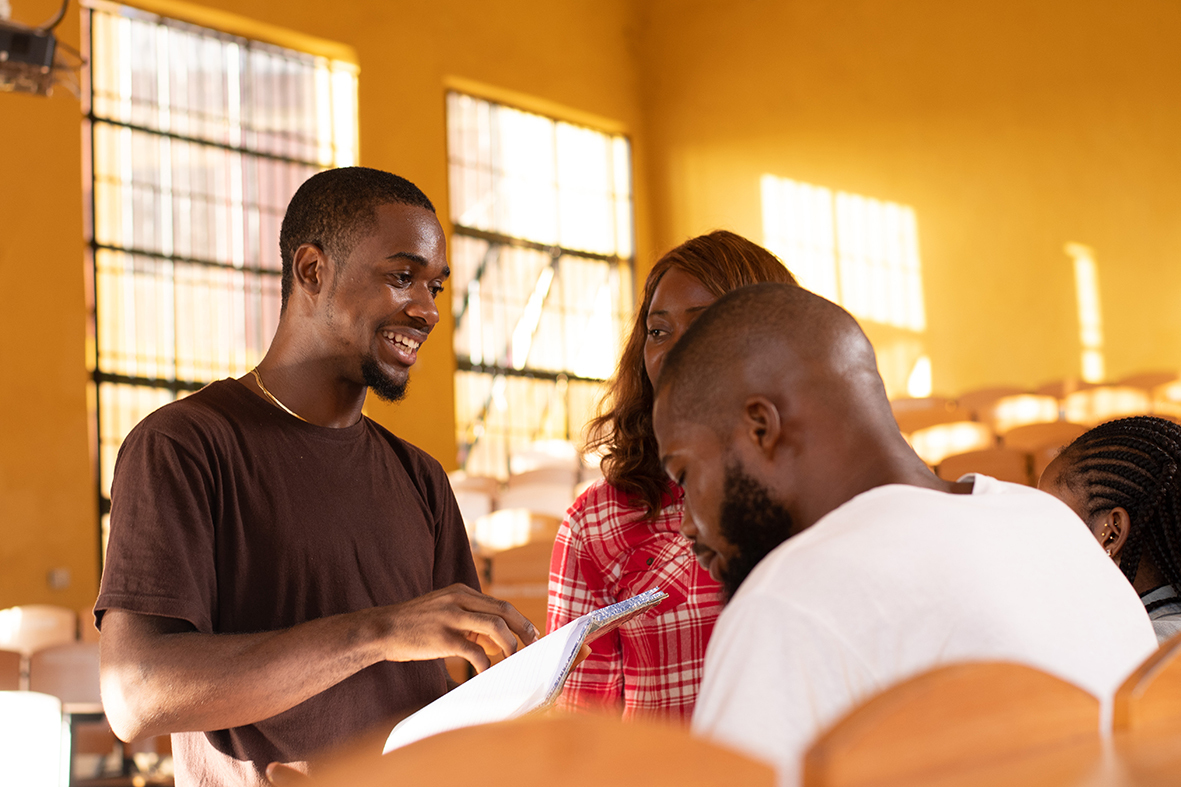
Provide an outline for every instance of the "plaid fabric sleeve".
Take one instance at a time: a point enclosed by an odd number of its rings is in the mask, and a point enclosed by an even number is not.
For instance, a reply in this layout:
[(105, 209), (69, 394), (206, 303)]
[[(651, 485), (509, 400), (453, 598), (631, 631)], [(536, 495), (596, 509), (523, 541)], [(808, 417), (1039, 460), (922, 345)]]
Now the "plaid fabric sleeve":
[[(597, 516), (601, 511), (599, 507), (589, 504), (597, 488), (593, 485), (568, 511), (556, 538), (550, 567), (547, 631), (551, 632), (571, 621), (598, 608), (616, 602), (608, 594), (601, 570), (596, 563), (592, 546)], [(594, 641), (591, 646), (592, 654), (572, 671), (556, 704), (562, 709), (620, 713), (623, 705), (623, 659), (619, 634), (617, 630)]]

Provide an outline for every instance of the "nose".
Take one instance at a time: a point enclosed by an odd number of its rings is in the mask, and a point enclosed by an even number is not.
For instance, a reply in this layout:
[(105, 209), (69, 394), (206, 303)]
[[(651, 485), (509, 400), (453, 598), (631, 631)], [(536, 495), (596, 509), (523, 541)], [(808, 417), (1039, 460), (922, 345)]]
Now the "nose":
[(680, 533), (685, 537), (691, 539), (695, 539), (698, 534), (693, 518), (687, 507), (683, 512), (679, 526)]
[(411, 299), (406, 309), (407, 314), (423, 321), (428, 325), (428, 329), (432, 328), (438, 323), (440, 318), (437, 305), (428, 285), (414, 287)]

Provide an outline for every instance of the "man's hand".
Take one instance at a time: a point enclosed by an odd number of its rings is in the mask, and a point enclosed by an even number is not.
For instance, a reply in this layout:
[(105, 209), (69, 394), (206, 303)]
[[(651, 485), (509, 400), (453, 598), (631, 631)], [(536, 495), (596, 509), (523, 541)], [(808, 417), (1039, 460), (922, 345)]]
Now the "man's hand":
[(409, 661), (451, 656), (463, 657), (480, 673), (491, 665), (490, 656), (501, 652), (507, 656), (515, 653), (518, 647), (517, 637), (527, 646), (538, 639), (537, 629), (509, 603), (480, 593), (465, 585), (456, 584), (392, 607), (381, 608), (390, 615), (390, 627), (386, 637), (388, 647), (385, 658), (391, 661)]

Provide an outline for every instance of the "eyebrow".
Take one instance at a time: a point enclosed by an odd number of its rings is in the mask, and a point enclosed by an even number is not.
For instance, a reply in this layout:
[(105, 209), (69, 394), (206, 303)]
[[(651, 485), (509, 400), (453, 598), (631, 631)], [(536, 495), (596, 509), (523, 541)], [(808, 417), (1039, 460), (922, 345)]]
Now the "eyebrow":
[[(406, 259), (410, 260), (416, 263), (420, 266), (425, 267), (430, 263), (425, 257), (409, 252), (397, 252), (386, 257), (387, 260)], [(449, 266), (445, 265), (442, 272), (442, 279), (448, 279), (451, 274), (451, 270)]]
[[(699, 312), (709, 308), (709, 304), (700, 306), (691, 307), (685, 310), (686, 313)], [(665, 309), (660, 309), (662, 310), (649, 311), (648, 318), (656, 315), (665, 315), (669, 313), (669, 311)]]

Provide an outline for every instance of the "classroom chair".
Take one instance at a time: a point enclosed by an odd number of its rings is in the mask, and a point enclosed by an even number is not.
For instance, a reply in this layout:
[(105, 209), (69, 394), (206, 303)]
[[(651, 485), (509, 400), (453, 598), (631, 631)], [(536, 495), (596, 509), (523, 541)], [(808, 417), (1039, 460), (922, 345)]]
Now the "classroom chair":
[(385, 787), (396, 784), (442, 787), (544, 787), (603, 787), (715, 787), (721, 785), (772, 787), (775, 777), (771, 767), (689, 734), (681, 727), (642, 721), (623, 722), (616, 718), (587, 714), (574, 715), (543, 713), (511, 721), (460, 729), (430, 737), (380, 757), (380, 745), (368, 744), (366, 749), (324, 766), (311, 781), (320, 787)]
[(993, 477), (999, 480), (1026, 485), (1031, 485), (1030, 471), (1031, 457), (1023, 452), (1008, 448), (989, 448), (946, 457), (937, 467), (937, 475), (944, 480), (955, 481), (968, 473), (979, 473)]
[[(803, 765), (803, 787), (900, 787), (904, 785), (1012, 783), (998, 775), (1017, 762), (1082, 744), (1081, 755), (1053, 759), (1049, 771), (1065, 777), (1077, 766), (1083, 773), (1099, 759), (1099, 701), (1082, 689), (1031, 667), (1006, 662), (975, 662), (939, 667), (901, 683), (860, 704), (821, 735), (806, 752)], [(1068, 779), (1044, 781), (1048, 784), (1073, 783)], [(1049, 774), (1042, 768), (1035, 779), (1032, 784)]]

